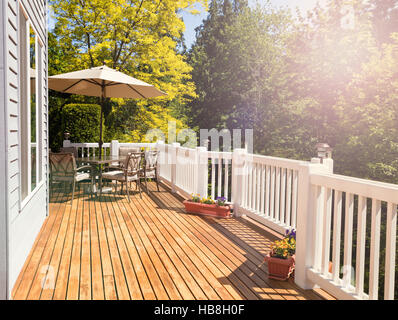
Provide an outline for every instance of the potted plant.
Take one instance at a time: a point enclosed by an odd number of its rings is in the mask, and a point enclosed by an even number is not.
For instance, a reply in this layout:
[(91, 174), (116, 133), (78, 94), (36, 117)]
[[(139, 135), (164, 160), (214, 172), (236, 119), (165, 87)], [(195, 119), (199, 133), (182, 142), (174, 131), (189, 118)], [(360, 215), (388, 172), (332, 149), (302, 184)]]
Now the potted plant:
[(226, 203), (226, 199), (223, 197), (218, 197), (215, 202), (211, 197), (205, 198), (200, 198), (200, 195), (192, 195), (192, 198), (183, 202), (186, 210), (186, 212), (211, 216), (218, 217), (223, 217), (225, 218), (230, 217), (230, 207)]
[(281, 240), (277, 241), (272, 244), (270, 254), (264, 259), (268, 264), (269, 279), (283, 280), (287, 280), (294, 271), (295, 263), (296, 237), (296, 232), (293, 230), (286, 232), (286, 236)]

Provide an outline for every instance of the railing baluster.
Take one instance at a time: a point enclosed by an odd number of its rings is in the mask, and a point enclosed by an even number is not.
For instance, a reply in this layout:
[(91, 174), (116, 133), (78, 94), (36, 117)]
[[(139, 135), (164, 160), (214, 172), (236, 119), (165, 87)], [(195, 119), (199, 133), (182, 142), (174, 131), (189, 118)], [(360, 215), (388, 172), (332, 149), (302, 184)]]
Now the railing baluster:
[(251, 190), (251, 209), (254, 211), (256, 211), (256, 191), (257, 171), (257, 167), (255, 163), (253, 161), (251, 170), (252, 174), (251, 185), (252, 185)]
[(323, 239), (322, 243), (323, 247), (322, 252), (322, 272), (325, 276), (329, 274), (330, 251), (330, 247), (331, 225), (331, 220), (332, 198), (332, 190), (329, 188), (327, 188), (324, 200), (324, 205), (323, 207), (325, 211), (324, 212), (323, 235)]
[(224, 183), (224, 196), (227, 200), (228, 201), (230, 200), (229, 195), (229, 160), (227, 159), (225, 159), (224, 178), (225, 176)]
[(259, 213), (260, 211), (260, 201), (261, 175), (260, 165), (257, 162), (255, 165), (256, 178), (255, 187), (255, 211)]
[(247, 193), (248, 201), (248, 208), (251, 209), (252, 209), (252, 190), (253, 184), (252, 186), (253, 176), (253, 163), (251, 160), (248, 164), (248, 195)]
[(218, 157), (218, 189), (217, 196), (220, 197), (222, 196), (222, 175), (223, 163), (221, 155), (221, 152)]
[(243, 176), (242, 179), (242, 189), (241, 191), (242, 207), (247, 208), (246, 196), (247, 190), (247, 174), (246, 176), (247, 168), (247, 159), (245, 159), (243, 164), (242, 171)]
[(291, 225), (291, 208), (292, 186), (292, 170), (288, 169), (287, 172), (287, 185), (286, 204), (286, 225), (289, 226)]
[(271, 219), (275, 219), (275, 173), (275, 168), (273, 165), (271, 168), (271, 184), (270, 207), (270, 215)]
[(317, 272), (321, 271), (322, 261), (322, 233), (324, 217), (324, 207), (323, 209), (325, 193), (324, 190), (325, 188), (320, 186), (316, 186), (315, 191), (315, 200), (316, 198), (315, 207), (315, 219), (314, 224), (315, 230), (320, 230), (317, 232), (315, 232), (314, 247), (314, 268)]
[(268, 217), (270, 217), (270, 193), (271, 175), (271, 166), (267, 165), (266, 168), (266, 175), (265, 198), (265, 215)]
[(332, 267), (333, 281), (338, 282), (340, 270), (340, 261), (341, 239), (341, 223), (342, 201), (342, 191), (335, 191), (334, 202), (334, 215), (333, 238), (333, 252)]
[(211, 182), (212, 180), (211, 187), (211, 198), (214, 199), (215, 199), (215, 159), (212, 157), (211, 159), (212, 165)]
[(386, 246), (385, 277), (385, 281), (384, 296), (385, 300), (394, 300), (395, 271), (396, 245), (397, 214), (397, 205), (389, 202), (387, 209), (387, 218), (386, 241)]
[(291, 226), (294, 228), (296, 228), (297, 222), (297, 206), (298, 188), (298, 171), (296, 170), (294, 170), (293, 177), (293, 184), (292, 203), (292, 211)]
[(260, 210), (261, 214), (266, 215), (265, 208), (265, 184), (266, 179), (265, 175), (266, 171), (265, 165), (261, 165), (261, 183), (260, 198), (260, 202), (261, 202), (260, 206)]
[(277, 167), (276, 168), (276, 181), (275, 204), (275, 219), (278, 223), (280, 220), (280, 191), (281, 173), (281, 168)]
[(347, 288), (351, 285), (352, 253), (353, 228), (354, 197), (353, 193), (346, 193), (345, 210), (345, 220), (344, 243), (344, 267), (343, 284)]
[(380, 242), (380, 235), (381, 213), (381, 201), (372, 198), (372, 207), (371, 230), (371, 236), (370, 259), (370, 264), (369, 287), (369, 298), (373, 300), (378, 300), (379, 270)]
[(356, 252), (357, 250), (356, 259), (356, 292), (360, 297), (363, 293), (364, 287), (365, 265), (365, 252), (366, 230), (366, 210), (367, 212), (366, 198), (362, 196), (359, 196), (358, 205), (358, 217), (357, 240), (357, 245)]
[(281, 195), (280, 204), (281, 202), (280, 211), (280, 222), (283, 224), (285, 224), (286, 219), (285, 218), (285, 214), (286, 214), (285, 210), (286, 200), (286, 170), (285, 168), (281, 168), (282, 172), (281, 179), (282, 179), (281, 184)]

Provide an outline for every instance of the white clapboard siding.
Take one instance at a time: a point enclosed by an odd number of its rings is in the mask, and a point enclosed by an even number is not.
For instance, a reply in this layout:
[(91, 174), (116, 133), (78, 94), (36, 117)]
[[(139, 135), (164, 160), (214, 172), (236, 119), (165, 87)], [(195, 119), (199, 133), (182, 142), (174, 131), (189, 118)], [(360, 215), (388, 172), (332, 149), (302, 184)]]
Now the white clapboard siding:
[[(8, 248), (7, 241), (8, 219), (7, 214), (7, 183), (6, 179), (0, 179), (0, 299), (6, 299), (8, 294), (7, 285), (8, 287), (7, 268), (8, 263), (7, 258), (7, 252)], [(5, 30), (6, 20), (4, 20), (5, 12), (7, 12), (7, 5), (3, 0), (0, 4), (0, 105), (6, 105), (7, 101), (6, 82), (6, 74), (5, 70), (6, 66), (6, 47), (5, 42), (6, 34)], [(7, 157), (6, 153), (7, 141), (7, 115), (4, 108), (0, 108), (0, 177), (3, 177), (7, 175)]]
[[(0, 123), (0, 182), (0, 202), (4, 209), (0, 208), (0, 234), (8, 237), (6, 242), (0, 239), (0, 243), (5, 243), (8, 251), (7, 266), (7, 272), (2, 272), (5, 256), (0, 245), (0, 275), (8, 275), (7, 279), (0, 278), (0, 298), (9, 297), (14, 284), (19, 273), (46, 216), (48, 208), (47, 199), (48, 147), (48, 123), (47, 119), (48, 109), (47, 71), (47, 1), (39, 0), (2, 0), (0, 14), (1, 29), (0, 40), (1, 44), (0, 63), (0, 95), (1, 103), (5, 107), (1, 110)], [(37, 190), (23, 203), (20, 197), (20, 155), (22, 151), (20, 141), (20, 130), (21, 116), (19, 112), (19, 104), (21, 100), (19, 94), (20, 73), (19, 32), (19, 21), (20, 7), (24, 11), (32, 25), (38, 40), (43, 49), (40, 61), (37, 60), (37, 68), (41, 68), (42, 79), (38, 81), (43, 95), (38, 100), (38, 120), (41, 124), (41, 130), (38, 136), (39, 141), (42, 145), (42, 165), (41, 170), (43, 179)], [(4, 218), (7, 223), (8, 234), (3, 228)]]

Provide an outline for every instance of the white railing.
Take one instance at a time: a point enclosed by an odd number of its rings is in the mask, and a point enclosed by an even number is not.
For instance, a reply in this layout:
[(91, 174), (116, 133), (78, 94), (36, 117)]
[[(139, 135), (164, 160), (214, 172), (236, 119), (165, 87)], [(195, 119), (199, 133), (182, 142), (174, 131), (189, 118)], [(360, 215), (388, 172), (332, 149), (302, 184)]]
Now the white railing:
[[(314, 225), (312, 235), (314, 245), (311, 266), (307, 271), (308, 279), (326, 288), (332, 293), (343, 298), (372, 299), (378, 299), (380, 295), (379, 285), (384, 283), (384, 299), (394, 300), (397, 212), (398, 186), (394, 185), (336, 175), (313, 174), (310, 178), (312, 193), (312, 217)], [(380, 279), (380, 265), (384, 272), (384, 279)], [(381, 245), (386, 247), (382, 258)], [(365, 271), (368, 271), (369, 278), (365, 279)], [(380, 230), (386, 230), (383, 235)], [(380, 240), (385, 237), (384, 241)]]
[(246, 155), (246, 160), (244, 166), (244, 177), (242, 187), (241, 207), (247, 215), (257, 220), (262, 220), (266, 222), (265, 224), (277, 231), (284, 233), (285, 231), (296, 227), (299, 178), (298, 173), (304, 162), (256, 155)]
[(157, 146), (159, 151), (160, 151), (159, 162), (161, 164), (159, 167), (159, 174), (163, 179), (163, 180), (171, 182), (173, 173), (172, 172), (172, 164), (171, 166), (172, 160), (172, 156), (173, 152), (170, 149), (173, 147), (170, 145), (164, 144), (160, 144)]
[[(98, 156), (99, 154), (99, 144), (97, 143), (72, 143), (68, 140), (64, 140), (63, 147), (75, 147), (77, 151), (79, 157), (83, 157), (81, 158), (88, 157), (86, 158), (91, 157)], [(105, 143), (103, 144), (104, 154), (110, 155), (110, 148), (111, 144), (109, 143)]]
[(215, 199), (219, 197), (224, 197), (228, 203), (232, 203), (232, 163), (232, 152), (207, 152), (207, 156), (209, 169), (210, 182), (210, 186), (208, 191), (211, 198)]
[[(194, 194), (215, 199), (222, 196), (232, 205), (235, 216), (246, 215), (280, 233), (293, 228), (297, 230), (296, 268), (295, 281), (301, 287), (307, 289), (319, 286), (339, 299), (394, 299), (398, 186), (333, 174), (333, 160), (315, 158), (310, 162), (292, 160), (249, 154), (243, 149), (236, 149), (232, 152), (214, 152), (202, 147), (191, 149), (182, 147), (177, 143), (168, 145), (161, 142), (152, 144), (138, 143), (121, 143), (113, 141), (104, 145), (112, 155), (117, 155), (120, 147), (155, 149), (160, 150), (159, 163), (159, 173), (160, 179), (170, 185), (173, 192), (177, 192), (186, 197)], [(71, 143), (67, 141), (64, 146), (74, 146), (81, 149), (81, 154), (97, 155), (98, 143)], [(380, 277), (380, 270), (384, 270), (384, 277)], [(381, 295), (381, 287), (385, 292)]]

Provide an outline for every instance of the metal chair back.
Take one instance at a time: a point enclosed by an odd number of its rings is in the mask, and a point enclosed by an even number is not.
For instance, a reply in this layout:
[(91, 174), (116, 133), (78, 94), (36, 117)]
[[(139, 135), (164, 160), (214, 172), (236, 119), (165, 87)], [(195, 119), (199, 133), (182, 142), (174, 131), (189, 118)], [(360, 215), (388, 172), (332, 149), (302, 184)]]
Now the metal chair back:
[(77, 168), (75, 158), (73, 154), (74, 153), (50, 153), (49, 156), (50, 168), (50, 172), (53, 178), (54, 177), (70, 177), (71, 179), (75, 176)]
[(159, 151), (155, 150), (150, 150), (145, 152), (145, 169), (149, 171), (149, 170), (153, 170), (157, 168), (158, 161), (159, 155)]
[(140, 152), (140, 148), (123, 147), (119, 147), (119, 156), (122, 157), (126, 156), (130, 153), (136, 153)]
[(142, 158), (143, 156), (141, 152), (135, 152), (137, 153), (129, 152), (124, 162), (124, 168), (126, 168), (127, 175), (132, 176), (139, 174), (141, 170), (141, 166)]

